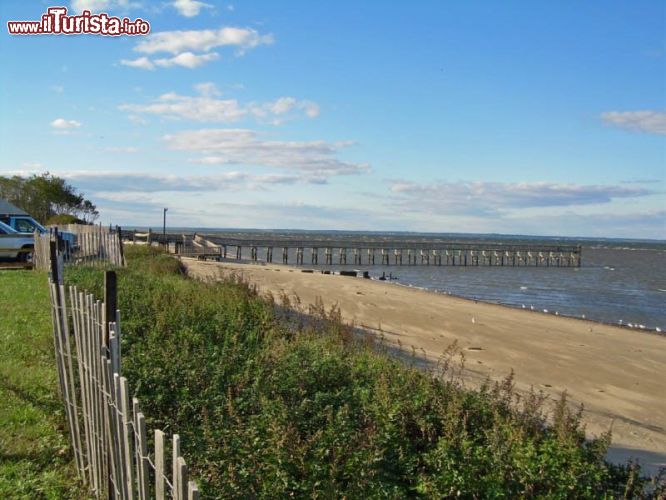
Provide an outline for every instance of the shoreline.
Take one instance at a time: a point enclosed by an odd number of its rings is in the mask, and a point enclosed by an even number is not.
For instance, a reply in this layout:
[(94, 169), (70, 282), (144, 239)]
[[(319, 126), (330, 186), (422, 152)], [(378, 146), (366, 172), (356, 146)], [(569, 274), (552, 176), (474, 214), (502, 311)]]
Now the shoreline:
[[(404, 287), (410, 289), (420, 290), (442, 296), (448, 296), (477, 303), (500, 306), (513, 310), (547, 315), (549, 316), (567, 318), (602, 325), (620, 328), (630, 332), (638, 332), (647, 334), (651, 334), (666, 338), (666, 332), (661, 331), (658, 327), (652, 328), (648, 327), (640, 328), (635, 326), (631, 327), (624, 323), (619, 323), (578, 316), (570, 314), (557, 312), (558, 314), (537, 309), (523, 308), (513, 304), (501, 302), (494, 302), (478, 298), (474, 298), (446, 291), (442, 291), (437, 289), (401, 283), (388, 280), (384, 281), (374, 278), (370, 278), (371, 281), (379, 281), (385, 284)], [(250, 261), (246, 264), (252, 264)]]
[(495, 303), (489, 303), (406, 285), (386, 287), (386, 281), (314, 273), (303, 273), (300, 269), (278, 264), (201, 261), (183, 258), (183, 263), (191, 276), (201, 279), (217, 279), (236, 275), (255, 285), (262, 294), (271, 293), (278, 300), (282, 294), (299, 297), (303, 305), (310, 305), (320, 296), (327, 308), (337, 303), (345, 322), (380, 336), (392, 345), (416, 350), (427, 362), (436, 362), (451, 344), (457, 343), (465, 358), (462, 381), (474, 388), (489, 378), (494, 381), (501, 380), (513, 372), (516, 387), (521, 393), (533, 389), (556, 400), (565, 390), (572, 405), (585, 405), (584, 418), (589, 435), (599, 435), (613, 427), (613, 442), (607, 458), (612, 461), (622, 461), (629, 457), (639, 457), (646, 473), (656, 473), (659, 467), (666, 465), (666, 401), (660, 381), (666, 371), (666, 337), (662, 335), (635, 335), (636, 330), (585, 319), (521, 309)]

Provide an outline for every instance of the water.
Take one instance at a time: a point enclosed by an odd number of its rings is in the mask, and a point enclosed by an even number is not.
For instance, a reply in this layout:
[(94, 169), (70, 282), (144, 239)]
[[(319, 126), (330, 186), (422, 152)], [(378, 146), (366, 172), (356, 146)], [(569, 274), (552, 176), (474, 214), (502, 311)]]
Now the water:
[[(607, 323), (641, 325), (648, 329), (666, 329), (666, 252), (662, 250), (626, 250), (591, 248), (583, 248), (583, 264), (581, 268), (489, 267), (394, 267), (388, 270), (399, 278), (398, 283), (426, 288), (483, 301), (542, 311), (546, 308), (549, 313), (590, 319)], [(387, 271), (387, 268), (370, 267), (372, 274), (377, 275)]]
[[(405, 238), (414, 241), (440, 240), (444, 238), (490, 242), (499, 240), (504, 243), (521, 242), (575, 245), (583, 245), (583, 263), (581, 268), (513, 267), (385, 266), (375, 265), (309, 266), (310, 254), (306, 249), (304, 267), (334, 270), (343, 269), (368, 270), (373, 277), (391, 273), (399, 279), (393, 283), (413, 286), (483, 301), (542, 311), (546, 308), (549, 313), (589, 319), (606, 323), (639, 326), (652, 330), (658, 328), (666, 332), (666, 241), (661, 241), (555, 238), (533, 238), (524, 236), (381, 233), (368, 233), (312, 231), (267, 231), (260, 234), (256, 231), (205, 230), (199, 232), (233, 234), (237, 237), (294, 237), (300, 240), (315, 239), (349, 239), (393, 240)], [(273, 262), (281, 262), (281, 249), (275, 248)], [(291, 251), (289, 261), (295, 263), (295, 253)], [(319, 260), (323, 262), (323, 251), (320, 249)], [(348, 253), (348, 262), (353, 262), (353, 257)], [(259, 257), (264, 258), (266, 254), (260, 251)], [(337, 252), (333, 260), (337, 263)]]

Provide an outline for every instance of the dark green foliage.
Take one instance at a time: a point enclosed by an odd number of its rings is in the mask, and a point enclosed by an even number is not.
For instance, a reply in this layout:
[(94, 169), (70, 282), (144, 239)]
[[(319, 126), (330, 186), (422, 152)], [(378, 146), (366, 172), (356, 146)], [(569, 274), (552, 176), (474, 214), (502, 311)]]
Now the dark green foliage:
[[(611, 436), (586, 443), (578, 414), (570, 412), (563, 397), (547, 427), (539, 395), (531, 395), (517, 403), (511, 380), (471, 392), (390, 357), (340, 323), (336, 312), (313, 307), (311, 320), (294, 321), (272, 302), (259, 298), (247, 285), (231, 282), (208, 284), (187, 280), (177, 261), (146, 248), (128, 250), (129, 268), (119, 272), (119, 302), (122, 313), (124, 372), (141, 400), (151, 427), (181, 434), (185, 455), (206, 497), (245, 498), (265, 497), (384, 498), (424, 497), (509, 498), (520, 497), (597, 498), (640, 495), (644, 482), (634, 466), (611, 466), (602, 460)], [(93, 270), (71, 270), (68, 279), (100, 295), (101, 274)]]
[(89, 223), (97, 219), (98, 213), (95, 205), (81, 194), (64, 179), (48, 173), (23, 178), (19, 176), (7, 177), (0, 176), (0, 196), (27, 212), (41, 223), (53, 223), (49, 220), (56, 216), (71, 216), (56, 222), (62, 224), (74, 221)]

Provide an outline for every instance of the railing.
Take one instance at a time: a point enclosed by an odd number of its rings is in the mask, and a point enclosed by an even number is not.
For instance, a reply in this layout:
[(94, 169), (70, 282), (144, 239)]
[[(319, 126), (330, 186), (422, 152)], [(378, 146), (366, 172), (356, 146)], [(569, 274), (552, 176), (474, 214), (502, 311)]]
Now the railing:
[(63, 254), (57, 251), (57, 242), (49, 241), (49, 254), (56, 257), (49, 261), (51, 298), (55, 353), (60, 389), (66, 412), (67, 422), (79, 476), (97, 498), (131, 499), (168, 498), (179, 500), (194, 500), (200, 498), (196, 483), (188, 480), (188, 468), (181, 453), (179, 436), (175, 433), (171, 439), (170, 475), (167, 468), (166, 433), (154, 430), (154, 449), (150, 453), (145, 419), (138, 398), (130, 398), (129, 381), (122, 376), (121, 335), (120, 314), (116, 307), (116, 276), (114, 271), (105, 271), (105, 301), (100, 301), (90, 293), (62, 284)]

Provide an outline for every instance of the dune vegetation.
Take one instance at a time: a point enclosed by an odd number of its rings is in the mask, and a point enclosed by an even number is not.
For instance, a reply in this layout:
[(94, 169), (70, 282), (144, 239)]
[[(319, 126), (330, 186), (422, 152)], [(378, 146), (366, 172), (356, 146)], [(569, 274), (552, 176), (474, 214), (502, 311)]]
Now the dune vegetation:
[[(338, 312), (315, 305), (297, 313), (300, 305), (258, 296), (250, 285), (237, 281), (203, 283), (186, 278), (178, 261), (153, 249), (127, 248), (128, 267), (118, 271), (119, 306), (122, 319), (123, 372), (143, 404), (149, 429), (158, 427), (181, 435), (185, 457), (206, 498), (304, 497), (345, 498), (464, 497), (468, 498), (531, 497), (572, 498), (642, 497), (647, 483), (636, 465), (615, 466), (603, 460), (611, 434), (586, 442), (579, 413), (571, 411), (563, 399), (549, 416), (539, 394), (517, 396), (509, 377), (503, 384), (488, 384), (480, 390), (469, 390), (458, 384), (452, 367), (455, 351), (445, 353), (436, 371), (428, 371), (390, 355), (383, 346), (340, 322)], [(102, 276), (99, 269), (68, 268), (66, 281), (102, 296)]]

